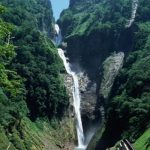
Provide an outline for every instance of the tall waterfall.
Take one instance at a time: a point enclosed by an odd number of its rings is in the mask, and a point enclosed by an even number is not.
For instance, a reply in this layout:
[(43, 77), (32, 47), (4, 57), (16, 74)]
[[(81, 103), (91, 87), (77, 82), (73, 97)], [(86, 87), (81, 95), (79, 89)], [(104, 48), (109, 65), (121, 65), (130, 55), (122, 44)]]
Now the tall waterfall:
[[(58, 53), (60, 57), (63, 61), (65, 68), (68, 74), (72, 76), (73, 82), (73, 88), (72, 92), (73, 96), (73, 101), (74, 99), (73, 104), (74, 108), (76, 117), (76, 127), (77, 133), (78, 143), (78, 147), (76, 149), (84, 150), (87, 147), (84, 144), (84, 136), (82, 122), (80, 108), (80, 103), (81, 99), (80, 98), (80, 94), (79, 87), (78, 78), (77, 74), (73, 71), (71, 69), (70, 65), (67, 61), (67, 57), (66, 59), (64, 52), (61, 48), (58, 48)], [(55, 25), (55, 30), (57, 34), (58, 38), (62, 36), (58, 34), (61, 34), (60, 30), (58, 25)], [(59, 41), (62, 39), (56, 39)], [(57, 42), (56, 40), (56, 44), (58, 44)]]
[(125, 27), (128, 28), (132, 25), (135, 19), (138, 6), (138, 4), (139, 0), (132, 0), (132, 12), (131, 17)]

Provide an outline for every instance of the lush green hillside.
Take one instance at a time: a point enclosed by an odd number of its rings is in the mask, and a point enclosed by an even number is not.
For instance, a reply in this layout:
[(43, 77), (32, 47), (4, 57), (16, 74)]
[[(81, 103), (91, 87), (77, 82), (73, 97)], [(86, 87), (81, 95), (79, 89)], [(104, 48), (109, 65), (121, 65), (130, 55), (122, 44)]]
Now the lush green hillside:
[(133, 41), (132, 38), (132, 29), (125, 29), (124, 27), (130, 15), (131, 4), (130, 0), (122, 1), (121, 0), (117, 1), (113, 0), (114, 1), (105, 0), (99, 1), (91, 0), (87, 1), (83, 1), (77, 0), (76, 2), (72, 1), (71, 2), (70, 8), (62, 12), (60, 19), (58, 22), (60, 24), (64, 37), (68, 44), (67, 52), (70, 57), (72, 61), (79, 61), (83, 68), (87, 69), (95, 77), (95, 72), (98, 71), (100, 65), (105, 59), (108, 55), (114, 51), (118, 52), (119, 51), (123, 51), (127, 52), (132, 50)]
[[(43, 32), (40, 32), (40, 27), (41, 27), (39, 23), (42, 17), (46, 17), (45, 20), (51, 23), (50, 25), (52, 26), (52, 21), (51, 10), (51, 6), (49, 1), (38, 1), (40, 2), (32, 1), (23, 1), (17, 0), (10, 3), (5, 1), (1, 3), (7, 7), (7, 10), (1, 17), (5, 20), (15, 24), (14, 29), (12, 35), (12, 39), (16, 48), (15, 50), (17, 55), (12, 61), (10, 67), (18, 72), (25, 81), (26, 95), (26, 101), (30, 111), (30, 115), (32, 119), (36, 119), (37, 117), (44, 116), (52, 117), (57, 114), (61, 114), (62, 108), (59, 104), (63, 104), (65, 108), (67, 98), (65, 93), (65, 89), (61, 82), (61, 78), (59, 74), (61, 70), (63, 71), (61, 63), (57, 54), (57, 50), (53, 44)], [(45, 31), (50, 32), (43, 27)], [(45, 26), (49, 26), (45, 22)], [(53, 31), (51, 27), (51, 34)], [(59, 99), (62, 99), (60, 103)]]
[(150, 136), (149, 138), (150, 133), (150, 129), (146, 130), (142, 136), (138, 139), (137, 140), (134, 145), (135, 149), (138, 150), (146, 150), (144, 149), (149, 150), (150, 148)]
[[(22, 150), (41, 149), (59, 149), (56, 144), (60, 146), (72, 138), (73, 136), (67, 139), (69, 135), (70, 125), (68, 120), (67, 123), (63, 122), (59, 125), (60, 121), (68, 107), (68, 97), (63, 82), (63, 76), (59, 74), (65, 72), (60, 59), (57, 54), (57, 50), (50, 38), (53, 38), (53, 19), (51, 5), (49, 0), (15, 0), (11, 1), (7, 0), (1, 0), (0, 4), (0, 73), (0, 128), (1, 132), (0, 137), (0, 149), (5, 149), (9, 148), (13, 150), (18, 149)], [(64, 134), (64, 138), (59, 139), (59, 134)], [(65, 130), (69, 130), (66, 135)], [(60, 133), (56, 134), (56, 131)]]

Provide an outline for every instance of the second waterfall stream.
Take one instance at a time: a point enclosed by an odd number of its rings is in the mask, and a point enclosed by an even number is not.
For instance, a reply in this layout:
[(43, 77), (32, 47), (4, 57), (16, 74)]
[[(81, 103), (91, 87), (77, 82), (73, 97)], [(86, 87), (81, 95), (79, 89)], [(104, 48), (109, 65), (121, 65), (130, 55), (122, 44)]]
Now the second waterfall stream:
[[(65, 56), (64, 51), (60, 48), (58, 48), (58, 53), (61, 59), (62, 59), (67, 73), (72, 76), (73, 82), (72, 94), (73, 96), (73, 104), (75, 112), (76, 120), (76, 127), (78, 142), (78, 147), (76, 147), (76, 149), (81, 150), (85, 150), (86, 148), (86, 146), (84, 144), (84, 135), (82, 123), (80, 108), (81, 99), (80, 96), (80, 92), (79, 87), (78, 78), (77, 74), (73, 71), (71, 69), (69, 62), (67, 62), (67, 58)], [(60, 35), (61, 33), (59, 29), (59, 27), (56, 23), (55, 28), (55, 29), (57, 36), (57, 38), (61, 37)], [(57, 41), (60, 41), (58, 38)], [(57, 43), (55, 44), (59, 44), (61, 43)]]

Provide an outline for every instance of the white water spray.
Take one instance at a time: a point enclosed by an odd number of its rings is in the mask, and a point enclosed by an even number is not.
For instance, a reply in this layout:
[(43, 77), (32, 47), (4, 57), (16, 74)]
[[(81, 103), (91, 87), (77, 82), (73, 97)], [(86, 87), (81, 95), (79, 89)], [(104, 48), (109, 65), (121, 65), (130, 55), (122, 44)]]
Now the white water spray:
[(131, 17), (125, 27), (127, 28), (131, 27), (131, 26), (133, 23), (135, 19), (138, 6), (138, 4), (139, 0), (132, 0), (132, 12)]
[[(84, 144), (84, 136), (82, 122), (80, 110), (80, 103), (81, 99), (80, 98), (80, 94), (79, 87), (78, 78), (77, 74), (73, 71), (71, 69), (70, 65), (67, 61), (67, 57), (66, 59), (64, 52), (61, 48), (58, 48), (58, 53), (60, 57), (63, 61), (65, 68), (68, 74), (72, 76), (73, 80), (73, 92), (72, 90), (73, 97), (73, 101), (74, 99), (73, 104), (74, 108), (76, 117), (76, 127), (77, 133), (78, 143), (78, 147), (75, 149), (84, 150), (85, 150), (86, 146)], [(62, 37), (58, 35), (61, 34), (61, 33), (58, 25), (55, 25), (55, 30), (57, 34), (58, 38), (58, 41), (60, 41), (59, 37)], [(56, 44), (58, 44), (57, 42), (56, 40)]]
[(55, 24), (54, 26), (57, 36), (60, 32), (60, 30), (58, 24)]
[(54, 40), (57, 46), (61, 44), (62, 38), (61, 32), (59, 27), (56, 23), (54, 26), (55, 32), (55, 39)]

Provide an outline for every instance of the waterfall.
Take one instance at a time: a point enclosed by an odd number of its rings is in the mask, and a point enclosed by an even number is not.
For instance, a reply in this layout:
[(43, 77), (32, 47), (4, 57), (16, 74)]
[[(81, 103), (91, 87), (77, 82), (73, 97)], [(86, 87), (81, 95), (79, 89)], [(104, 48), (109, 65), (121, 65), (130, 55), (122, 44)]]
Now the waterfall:
[[(67, 62), (67, 58), (65, 56), (64, 51), (60, 48), (58, 48), (58, 53), (60, 57), (63, 61), (65, 68), (68, 74), (72, 76), (73, 82), (73, 87), (72, 91), (73, 97), (73, 104), (75, 112), (76, 120), (76, 127), (78, 142), (78, 147), (76, 149), (84, 150), (87, 147), (84, 144), (84, 136), (82, 122), (80, 108), (80, 103), (81, 99), (80, 98), (80, 94), (79, 87), (78, 78), (77, 74), (73, 71), (71, 69), (69, 62)], [(55, 30), (58, 37), (57, 36), (56, 40), (57, 38), (56, 44), (60, 44), (61, 43), (57, 43), (59, 40), (59, 42), (62, 40), (58, 38), (62, 37), (58, 35), (61, 34), (60, 30), (58, 25), (55, 25)]]
[(138, 6), (138, 4), (139, 0), (132, 0), (132, 12), (131, 17), (125, 27), (128, 28), (132, 25), (135, 19)]
[(59, 27), (56, 23), (54, 26), (55, 32), (55, 39), (54, 40), (57, 46), (61, 44), (62, 38), (61, 32)]

